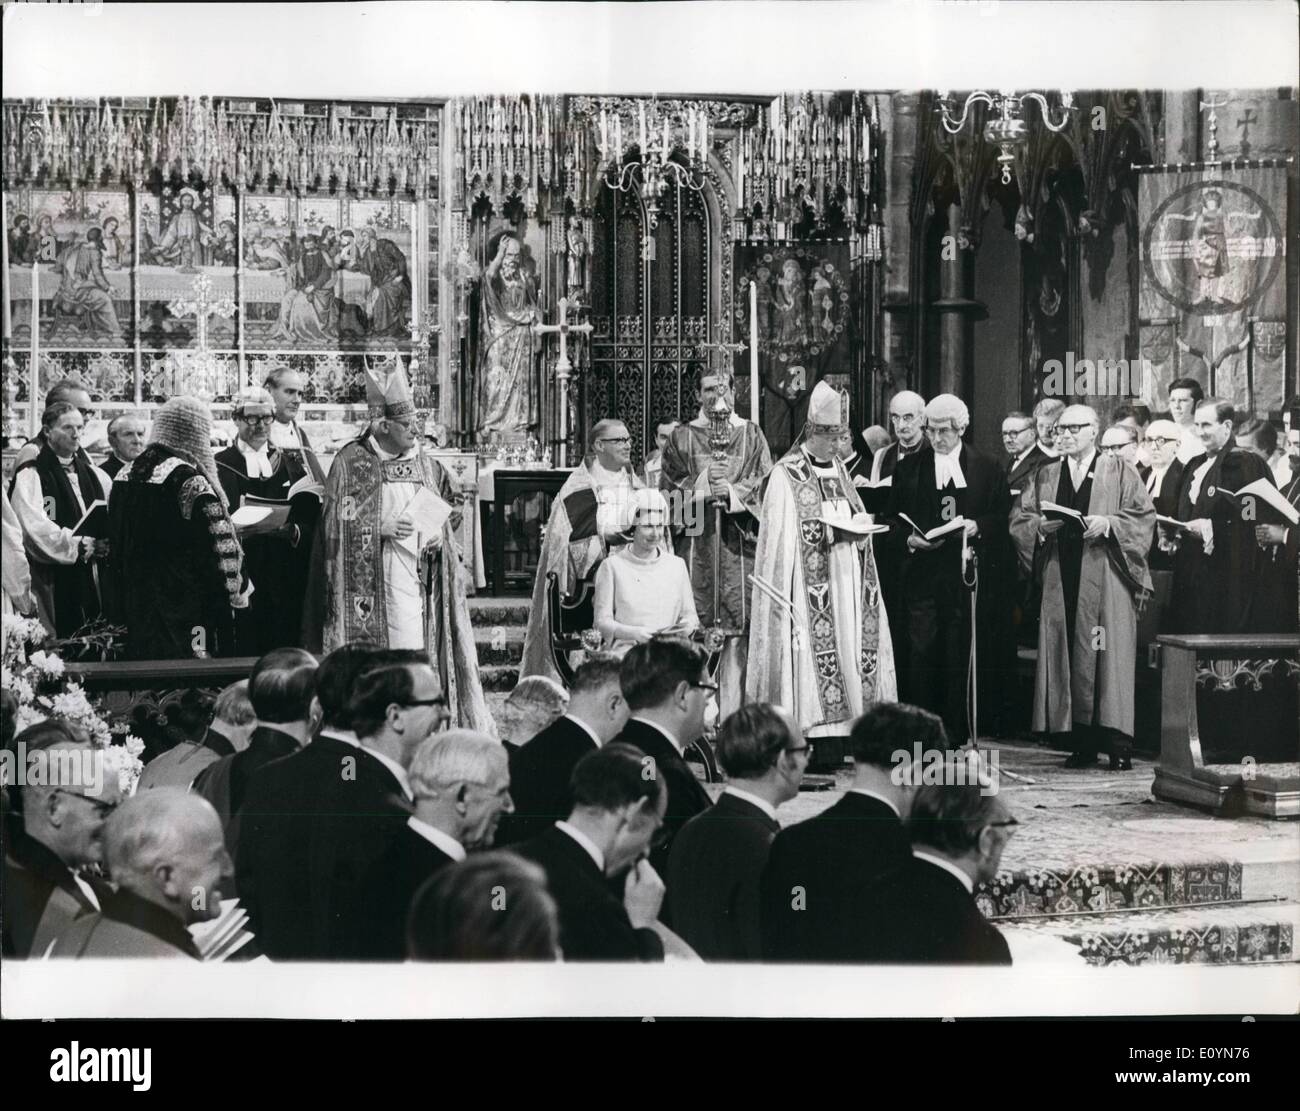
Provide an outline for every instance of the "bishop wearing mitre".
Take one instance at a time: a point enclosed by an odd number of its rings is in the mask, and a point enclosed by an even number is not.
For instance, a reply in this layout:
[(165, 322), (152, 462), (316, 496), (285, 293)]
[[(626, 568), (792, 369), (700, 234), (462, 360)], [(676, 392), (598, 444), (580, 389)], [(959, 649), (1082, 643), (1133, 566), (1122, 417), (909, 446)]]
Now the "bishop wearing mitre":
[(846, 735), (853, 720), (874, 702), (897, 699), (897, 683), (888, 620), (880, 589), (870, 530), (875, 527), (837, 453), (835, 443), (847, 426), (847, 399), (822, 381), (812, 391), (803, 441), (778, 460), (770, 473), (762, 502), (754, 577), (747, 677), (748, 699), (789, 707), (807, 737)]
[(561, 682), (552, 654), (546, 596), (548, 573), (555, 572), (561, 596), (573, 593), (583, 579), (593, 580), (596, 568), (612, 546), (629, 542), (626, 530), (631, 491), (643, 485), (630, 467), (631, 438), (625, 422), (607, 417), (593, 425), (589, 440), (591, 452), (570, 474), (556, 496), (546, 528), (533, 593), (521, 667), (521, 678), (540, 674)]
[(346, 643), (365, 640), (390, 648), (423, 650), (439, 674), (452, 724), (496, 734), (483, 694), (465, 592), (465, 575), (453, 536), (461, 515), (453, 509), (452, 485), (441, 465), (421, 451), (421, 421), (413, 403), (409, 384), (400, 361), (385, 374), (365, 373), (370, 422), (361, 436), (337, 453), (327, 477), (308, 599), (323, 597), (323, 612), (307, 614), (304, 641), (309, 650), (328, 652)]

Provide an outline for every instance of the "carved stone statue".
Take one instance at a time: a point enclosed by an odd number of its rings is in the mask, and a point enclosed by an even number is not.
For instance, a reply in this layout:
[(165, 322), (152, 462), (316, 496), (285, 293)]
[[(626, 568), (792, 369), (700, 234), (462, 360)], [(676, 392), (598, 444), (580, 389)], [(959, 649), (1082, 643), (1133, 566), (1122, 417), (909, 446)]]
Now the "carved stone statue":
[(477, 371), (479, 387), (479, 435), (484, 439), (522, 439), (537, 421), (537, 394), (533, 363), (535, 337), (531, 327), (539, 320), (537, 289), (522, 263), (522, 245), (515, 236), (503, 235), (494, 256), (485, 269), (482, 286), (482, 337)]
[(567, 295), (571, 303), (581, 303), (585, 301), (587, 278), (587, 256), (589, 252), (582, 221), (576, 217), (571, 217), (568, 222), (567, 239)]

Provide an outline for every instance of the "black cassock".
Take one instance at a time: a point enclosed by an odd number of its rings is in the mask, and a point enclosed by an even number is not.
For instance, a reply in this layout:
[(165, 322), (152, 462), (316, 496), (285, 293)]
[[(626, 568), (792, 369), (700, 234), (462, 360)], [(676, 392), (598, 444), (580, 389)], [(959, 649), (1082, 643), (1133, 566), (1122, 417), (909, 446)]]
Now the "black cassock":
[[(295, 501), (288, 520), (297, 530), (296, 537), (248, 536), (241, 540), (244, 551), (245, 571), (255, 588), (248, 608), (235, 614), (236, 649), (239, 655), (260, 656), (275, 648), (301, 645), (303, 599), (314, 530), (319, 513), (319, 499), (301, 494)], [(238, 445), (234, 445), (215, 455), (219, 477), (233, 514), (245, 495), (284, 501), (292, 485), (306, 474), (301, 454), (267, 447), (273, 474), (268, 478), (250, 478)]]

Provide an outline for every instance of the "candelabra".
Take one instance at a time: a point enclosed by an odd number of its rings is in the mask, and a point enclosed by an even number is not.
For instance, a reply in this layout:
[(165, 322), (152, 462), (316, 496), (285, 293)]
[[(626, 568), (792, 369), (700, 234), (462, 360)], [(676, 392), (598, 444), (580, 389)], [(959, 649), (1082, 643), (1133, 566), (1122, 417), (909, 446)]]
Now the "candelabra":
[(1028, 142), (1029, 124), (1021, 113), (1024, 103), (1032, 99), (1037, 104), (1043, 124), (1052, 132), (1060, 132), (1068, 125), (1075, 109), (1071, 92), (1059, 93), (1062, 112), (1059, 119), (1053, 119), (1051, 106), (1045, 94), (1033, 91), (1020, 94), (1013, 90), (1001, 90), (995, 93), (976, 91), (967, 95), (958, 118), (954, 118), (955, 104), (949, 90), (938, 91), (937, 109), (946, 132), (955, 135), (963, 130), (974, 104), (984, 104), (997, 111), (984, 123), (983, 134), (986, 141), (999, 147), (997, 160), (1001, 167), (1001, 182), (1010, 185), (1016, 149)]
[(622, 192), (630, 191), (638, 179), (647, 210), (647, 232), (654, 232), (660, 213), (660, 199), (670, 185), (701, 192), (707, 179), (706, 164), (708, 149), (708, 116), (702, 108), (689, 107), (676, 119), (670, 121), (667, 113), (659, 114), (657, 102), (638, 101), (638, 141), (635, 145), (636, 159), (625, 159), (622, 115), (602, 107), (599, 118), (600, 134), (599, 148), (601, 177), (608, 188)]

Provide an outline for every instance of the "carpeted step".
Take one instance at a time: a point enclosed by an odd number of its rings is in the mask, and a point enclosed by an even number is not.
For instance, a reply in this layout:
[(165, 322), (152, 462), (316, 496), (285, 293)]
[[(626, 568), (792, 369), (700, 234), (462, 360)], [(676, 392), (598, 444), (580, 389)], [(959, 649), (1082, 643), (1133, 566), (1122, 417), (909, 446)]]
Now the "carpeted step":
[(476, 627), (474, 631), (478, 662), (481, 668), (488, 665), (518, 665), (522, 658), (526, 630), (524, 626), (496, 625), (489, 628)]
[(1292, 962), (1297, 959), (1294, 944), (1300, 921), (1300, 904), (1267, 902), (1235, 905), (1197, 907), (995, 923), (1007, 939), (1017, 963), (1060, 959), (1061, 954), (1070, 952), (1092, 966), (1167, 964), (1239, 964)]
[(493, 664), (480, 667), (480, 681), (485, 692), (503, 692), (507, 695), (518, 684), (519, 670), (517, 666), (501, 664)]
[(530, 601), (526, 598), (514, 599), (485, 596), (467, 598), (471, 623), (476, 629), (489, 628), (495, 625), (518, 626), (527, 626), (530, 614)]

